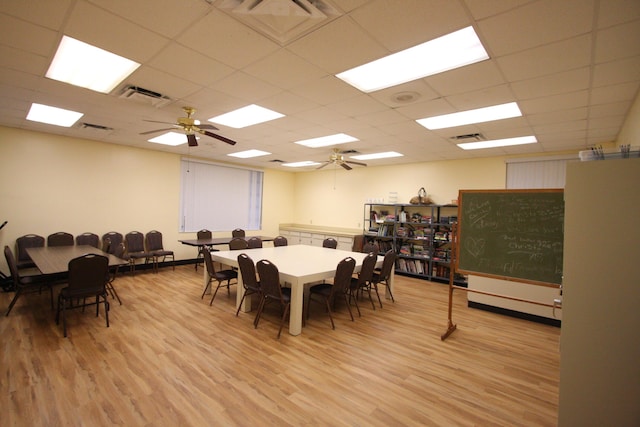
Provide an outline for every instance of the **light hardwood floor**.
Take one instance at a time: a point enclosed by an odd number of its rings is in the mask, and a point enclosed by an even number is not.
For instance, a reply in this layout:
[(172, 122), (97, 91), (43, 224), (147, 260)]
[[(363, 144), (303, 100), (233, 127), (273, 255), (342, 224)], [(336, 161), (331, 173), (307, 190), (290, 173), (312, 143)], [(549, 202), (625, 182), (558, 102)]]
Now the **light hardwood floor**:
[(3, 316), (12, 294), (0, 293), (1, 380), (0, 425), (5, 426), (409, 426), (554, 426), (557, 422), (560, 329), (466, 307), (466, 293), (456, 292), (453, 318), (459, 327), (444, 343), (439, 337), (447, 329), (447, 285), (396, 276), (395, 304), (385, 301), (384, 308), (373, 311), (369, 302), (361, 301), (362, 317), (351, 323), (345, 306), (337, 306), (335, 331), (322, 307), (315, 303), (303, 334), (294, 338), (284, 331), (280, 340), (276, 340), (279, 312), (275, 305), (265, 313), (257, 330), (252, 327), (253, 313), (242, 313), (235, 318), (235, 285), (229, 298), (223, 289), (211, 306), (200, 298), (202, 275), (189, 265), (162, 269), (158, 275), (148, 272), (117, 278), (116, 285), (124, 305), (111, 300), (110, 327), (89, 308), (84, 314), (78, 309), (68, 316), (69, 338), (62, 338), (62, 327), (55, 324), (47, 293), (24, 296), (8, 317)]

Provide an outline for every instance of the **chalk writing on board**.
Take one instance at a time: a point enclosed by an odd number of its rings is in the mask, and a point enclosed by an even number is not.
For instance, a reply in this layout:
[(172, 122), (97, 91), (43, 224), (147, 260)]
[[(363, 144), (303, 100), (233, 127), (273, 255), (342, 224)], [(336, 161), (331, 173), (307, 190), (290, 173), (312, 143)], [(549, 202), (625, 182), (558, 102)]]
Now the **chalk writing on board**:
[(458, 269), (462, 271), (546, 283), (561, 283), (562, 270), (564, 220), (564, 205), (562, 191), (519, 191), (461, 192), (460, 196), (459, 249)]

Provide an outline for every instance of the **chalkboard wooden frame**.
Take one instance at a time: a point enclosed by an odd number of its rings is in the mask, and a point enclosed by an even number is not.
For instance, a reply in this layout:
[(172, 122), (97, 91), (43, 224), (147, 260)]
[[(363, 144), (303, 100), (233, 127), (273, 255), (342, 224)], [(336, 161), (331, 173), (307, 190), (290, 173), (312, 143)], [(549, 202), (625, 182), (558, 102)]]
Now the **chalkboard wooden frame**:
[(457, 272), (552, 287), (558, 287), (562, 282), (562, 256), (564, 233), (564, 194), (562, 189), (529, 189), (525, 190), (459, 190), (459, 196), (457, 262)]

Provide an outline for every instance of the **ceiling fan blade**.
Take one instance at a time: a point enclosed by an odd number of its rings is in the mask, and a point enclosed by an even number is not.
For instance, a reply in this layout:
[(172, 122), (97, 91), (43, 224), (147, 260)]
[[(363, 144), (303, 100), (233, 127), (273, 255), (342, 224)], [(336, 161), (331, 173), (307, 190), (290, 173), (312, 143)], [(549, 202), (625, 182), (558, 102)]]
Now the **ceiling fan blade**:
[(187, 134), (188, 146), (191, 147), (198, 146), (197, 140), (195, 135), (193, 134)]
[(341, 162), (340, 165), (341, 166), (345, 169), (348, 170), (352, 170), (352, 168), (344, 162)]
[(139, 134), (141, 135), (145, 135), (154, 133), (164, 131), (168, 131), (176, 129), (174, 128), (165, 128), (163, 129), (159, 129), (143, 132)]
[(153, 120), (145, 120), (147, 119), (143, 120), (143, 121), (155, 123), (159, 123), (173, 125), (178, 125), (174, 122), (159, 121)]
[(196, 126), (200, 129), (218, 130), (219, 130), (218, 128), (213, 125), (209, 124), (201, 124)]
[(346, 161), (346, 163), (362, 166), (367, 166), (367, 164), (359, 162), (350, 161)]
[(225, 137), (206, 131), (207, 130), (196, 129), (199, 133), (215, 138), (231, 145), (235, 145), (237, 141), (234, 141)]
[(325, 167), (331, 163), (332, 162), (324, 162), (324, 164), (323, 164), (317, 168), (315, 169), (321, 169)]

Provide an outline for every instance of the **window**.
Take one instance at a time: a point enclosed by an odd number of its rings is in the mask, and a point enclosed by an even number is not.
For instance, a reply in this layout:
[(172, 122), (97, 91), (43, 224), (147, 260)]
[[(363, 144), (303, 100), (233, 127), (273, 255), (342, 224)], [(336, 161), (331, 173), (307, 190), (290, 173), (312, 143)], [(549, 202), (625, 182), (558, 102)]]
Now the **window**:
[(181, 159), (181, 171), (180, 232), (195, 232), (205, 228), (214, 231), (228, 231), (237, 228), (248, 230), (261, 230), (263, 172), (255, 170), (221, 165), (188, 159)]
[(566, 166), (567, 162), (572, 160), (577, 161), (576, 157), (551, 157), (549, 158), (523, 158), (507, 160), (507, 170), (506, 189), (513, 189), (550, 188), (564, 188), (565, 184), (565, 180)]

